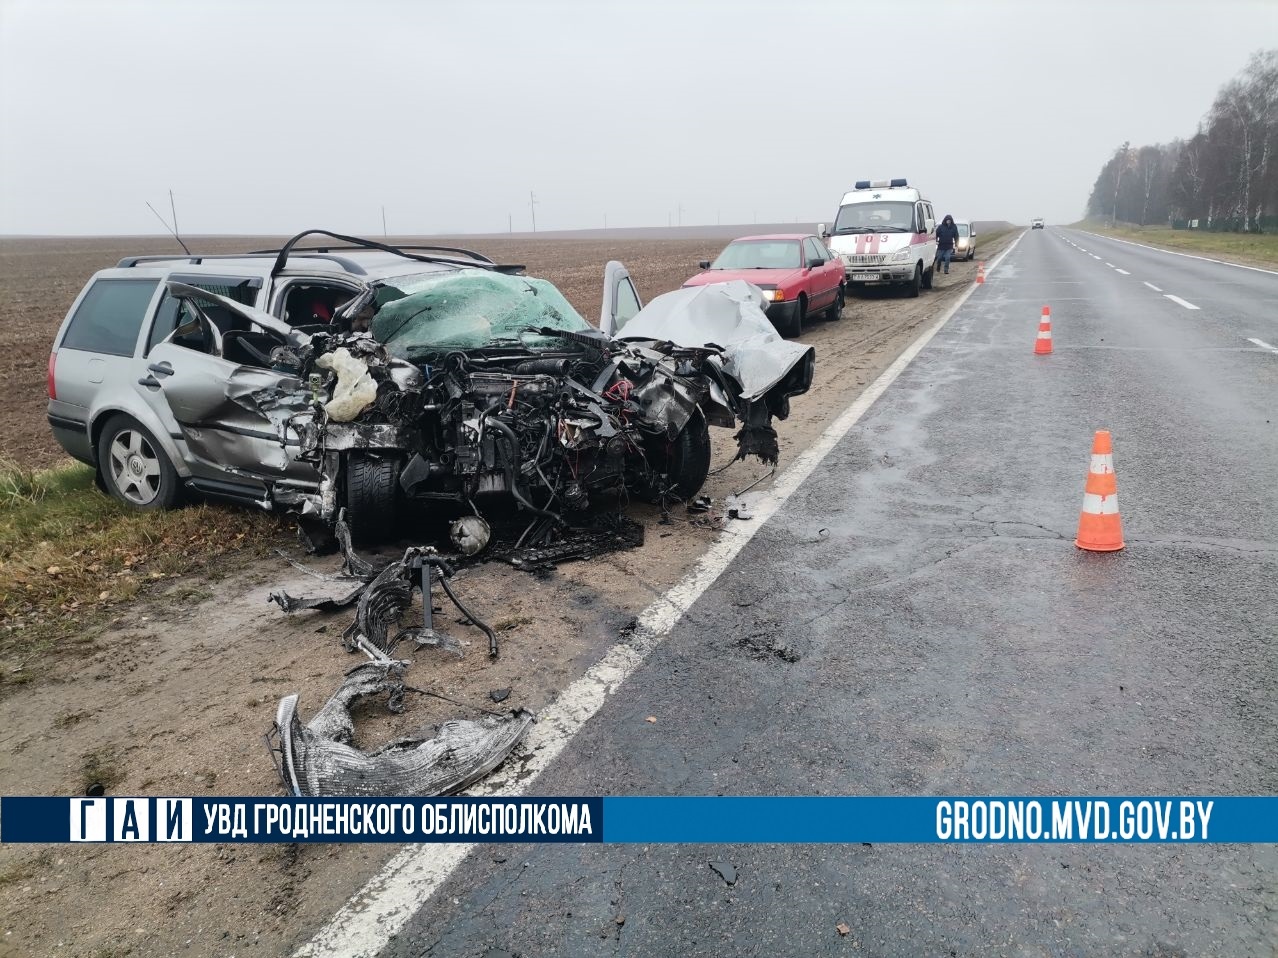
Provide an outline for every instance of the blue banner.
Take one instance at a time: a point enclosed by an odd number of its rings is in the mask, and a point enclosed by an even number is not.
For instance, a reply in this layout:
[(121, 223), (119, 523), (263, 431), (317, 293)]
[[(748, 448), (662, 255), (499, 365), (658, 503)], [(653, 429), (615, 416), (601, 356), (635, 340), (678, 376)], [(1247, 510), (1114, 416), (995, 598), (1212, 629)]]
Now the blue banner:
[(417, 798), (202, 798), (176, 797), (48, 798), (0, 797), (0, 842), (49, 843), (75, 842), (194, 843), (259, 842), (598, 842), (602, 840), (602, 801), (598, 798), (427, 799)]
[(604, 842), (681, 843), (774, 843), (1099, 842), (1103, 843), (1278, 842), (1278, 798), (1270, 797), (1028, 797), (620, 797), (604, 799)]
[(0, 799), (0, 841), (8, 843), (121, 842), (508, 842), (719, 843), (1125, 843), (1278, 843), (1278, 797), (968, 797), (721, 797), (339, 798), (332, 799), (144, 797), (54, 798), (7, 797)]

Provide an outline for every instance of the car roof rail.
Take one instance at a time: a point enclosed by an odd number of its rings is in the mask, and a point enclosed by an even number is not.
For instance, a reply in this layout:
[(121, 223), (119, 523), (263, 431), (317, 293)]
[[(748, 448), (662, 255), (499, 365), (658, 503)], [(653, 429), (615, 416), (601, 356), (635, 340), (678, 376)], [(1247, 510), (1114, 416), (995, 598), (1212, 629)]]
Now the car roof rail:
[[(441, 246), (412, 246), (398, 247), (373, 240), (340, 234), (320, 229), (314, 229), (301, 232), (289, 240), (277, 251), (256, 251), (260, 253), (276, 253), (276, 259), (271, 271), (272, 278), (283, 271), (292, 252), (312, 254), (333, 255), (329, 247), (322, 247), (314, 249), (299, 248), (297, 244), (305, 237), (315, 235), (327, 236), (356, 248), (377, 250), (421, 262), (460, 266), (471, 266), (503, 272), (519, 272), (524, 266), (498, 264), (486, 256), (477, 252), (460, 248)], [(441, 256), (427, 255), (425, 251), (431, 251), (457, 254), (457, 256)]]
[[(179, 254), (153, 254), (124, 257), (117, 264), (117, 268), (131, 268), (139, 265), (162, 262), (182, 262), (200, 266), (204, 261), (271, 257), (275, 259), (270, 275), (274, 278), (283, 271), (291, 254), (303, 254), (308, 258), (325, 259), (353, 274), (364, 275), (368, 272), (359, 261), (341, 253), (363, 249), (377, 250), (421, 262), (444, 265), (481, 268), (509, 274), (520, 273), (526, 268), (521, 264), (499, 264), (483, 254), (465, 248), (431, 245), (395, 246), (361, 238), (315, 229), (296, 234), (280, 249), (256, 250), (246, 253), (206, 254), (185, 255)], [(299, 240), (312, 235), (324, 235), (350, 245), (334, 249), (330, 246), (298, 247)], [(457, 254), (453, 256), (425, 255), (430, 252)]]

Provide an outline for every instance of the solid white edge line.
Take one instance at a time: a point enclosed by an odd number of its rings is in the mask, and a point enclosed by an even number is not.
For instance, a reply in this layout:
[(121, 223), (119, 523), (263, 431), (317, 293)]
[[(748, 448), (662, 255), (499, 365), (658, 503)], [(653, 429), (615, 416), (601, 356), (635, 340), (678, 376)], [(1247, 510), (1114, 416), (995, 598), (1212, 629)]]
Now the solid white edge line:
[(1162, 293), (1162, 289), (1146, 281), (1142, 283), (1152, 290)]
[[(515, 796), (523, 793), (605, 702), (665, 639), (670, 630), (801, 484), (978, 288), (974, 282), (939, 319), (929, 326), (831, 423), (812, 446), (799, 455), (752, 508), (754, 519), (742, 529), (730, 525), (681, 581), (643, 611), (629, 641), (617, 644), (537, 715), (537, 720), (519, 750), (527, 760), (513, 763), (502, 778), (503, 767), (463, 794), (471, 796)], [(372, 958), (397, 934), (473, 848), (472, 843), (406, 845), (334, 915), (327, 925), (294, 953), (294, 958)], [(985, 269), (988, 277), (1024, 236), (1025, 231)]]
[(1163, 293), (1164, 297), (1189, 310), (1199, 310), (1200, 307), (1172, 294)]
[(1273, 270), (1226, 261), (1198, 255), (1171, 250), (1132, 241), (1090, 232), (1085, 230), (1079, 230), (1087, 235), (1112, 241), (1155, 251), (1204, 261), (1220, 265), (1224, 265), (1246, 270), (1278, 275), (1278, 270)]
[(1264, 341), (1257, 338), (1249, 338), (1248, 341), (1263, 349), (1278, 355), (1278, 348)]

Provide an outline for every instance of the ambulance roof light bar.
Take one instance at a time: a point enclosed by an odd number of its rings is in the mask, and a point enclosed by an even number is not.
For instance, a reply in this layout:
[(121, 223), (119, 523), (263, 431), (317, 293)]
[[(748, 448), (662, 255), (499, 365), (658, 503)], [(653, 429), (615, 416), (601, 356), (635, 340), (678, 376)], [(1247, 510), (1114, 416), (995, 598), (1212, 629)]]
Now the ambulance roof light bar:
[(896, 178), (889, 180), (878, 180), (872, 181), (866, 180), (856, 181), (854, 188), (858, 190), (876, 188), (891, 188), (904, 187), (908, 186), (906, 178)]

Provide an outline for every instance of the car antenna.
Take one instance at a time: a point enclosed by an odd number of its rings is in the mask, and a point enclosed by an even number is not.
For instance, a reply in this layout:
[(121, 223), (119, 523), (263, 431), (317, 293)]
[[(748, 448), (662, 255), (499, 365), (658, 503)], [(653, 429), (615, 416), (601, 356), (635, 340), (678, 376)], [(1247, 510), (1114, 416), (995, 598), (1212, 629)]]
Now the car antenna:
[(161, 222), (183, 249), (188, 256), (192, 255), (189, 249), (183, 241), (177, 231), (177, 224), (175, 206), (172, 190), (169, 191), (171, 209), (173, 222), (172, 228), (155, 209), (149, 201), (146, 201), (146, 205)]

